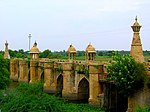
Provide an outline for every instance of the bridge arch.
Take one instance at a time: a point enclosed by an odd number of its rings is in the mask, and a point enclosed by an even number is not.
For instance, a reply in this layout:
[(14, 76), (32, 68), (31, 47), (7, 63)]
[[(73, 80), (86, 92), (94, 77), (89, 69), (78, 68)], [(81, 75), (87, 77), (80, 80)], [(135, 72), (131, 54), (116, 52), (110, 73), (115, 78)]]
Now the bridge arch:
[(40, 81), (43, 82), (44, 82), (44, 71), (43, 71), (40, 76)]
[(80, 100), (84, 100), (82, 101), (88, 102), (89, 96), (89, 82), (85, 77), (81, 79), (78, 85), (78, 99)]
[(63, 85), (63, 75), (61, 73), (59, 76), (58, 74), (57, 81), (57, 87), (56, 85), (57, 93), (61, 95), (62, 95)]
[(28, 83), (29, 83), (31, 78), (30, 74), (30, 70), (29, 69), (28, 76)]

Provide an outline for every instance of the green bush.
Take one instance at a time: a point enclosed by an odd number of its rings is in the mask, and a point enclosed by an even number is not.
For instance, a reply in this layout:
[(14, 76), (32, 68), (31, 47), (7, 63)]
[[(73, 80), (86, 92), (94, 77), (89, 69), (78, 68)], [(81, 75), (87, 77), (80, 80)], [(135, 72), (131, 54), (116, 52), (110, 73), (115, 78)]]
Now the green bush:
[(42, 90), (43, 85), (39, 83), (37, 84), (30, 84), (32, 85), (27, 84), (23, 83), (25, 84), (21, 84), (20, 86), (13, 90), (1, 91), (0, 98), (0, 107), (2, 111), (7, 112), (61, 112), (61, 109), (62, 101), (58, 100), (58, 98), (51, 96), (47, 94), (42, 91), (43, 89)]
[(114, 53), (113, 59), (110, 65), (107, 66), (108, 74), (109, 78), (107, 80), (111, 81), (115, 81), (114, 82), (118, 89), (120, 93), (126, 94), (130, 94), (135, 91), (132, 90), (134, 90), (144, 86), (145, 76), (145, 68), (143, 64), (141, 63), (136, 62), (131, 56), (127, 55), (123, 55), (121, 56), (120, 54), (116, 53)]
[(150, 112), (150, 106), (146, 107), (142, 107), (144, 108), (138, 107), (136, 108), (136, 112)]

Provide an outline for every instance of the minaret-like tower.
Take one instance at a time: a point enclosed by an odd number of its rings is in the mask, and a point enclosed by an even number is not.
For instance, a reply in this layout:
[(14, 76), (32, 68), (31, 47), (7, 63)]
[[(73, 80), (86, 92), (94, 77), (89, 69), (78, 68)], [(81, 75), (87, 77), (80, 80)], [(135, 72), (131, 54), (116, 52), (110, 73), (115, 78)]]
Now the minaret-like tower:
[(144, 61), (143, 51), (140, 37), (139, 33), (140, 29), (142, 26), (138, 23), (137, 18), (136, 16), (135, 23), (134, 22), (133, 26), (131, 26), (133, 30), (134, 34), (133, 33), (133, 38), (131, 48), (130, 55), (138, 62), (139, 62), (143, 63)]
[(5, 46), (4, 59), (10, 59), (9, 51), (8, 48), (8, 44), (6, 40)]

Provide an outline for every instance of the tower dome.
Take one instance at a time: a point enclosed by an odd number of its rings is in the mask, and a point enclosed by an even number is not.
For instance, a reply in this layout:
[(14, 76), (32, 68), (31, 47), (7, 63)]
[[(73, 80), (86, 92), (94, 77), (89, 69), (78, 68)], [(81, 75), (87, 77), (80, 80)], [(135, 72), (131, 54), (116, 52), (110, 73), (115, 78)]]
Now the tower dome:
[(75, 47), (71, 44), (69, 47), (67, 53), (68, 51), (68, 60), (74, 60), (72, 61), (76, 60), (76, 51)]
[(35, 53), (39, 53), (39, 49), (37, 47), (37, 43), (35, 42), (33, 46), (30, 50), (30, 54), (33, 53), (31, 54)]
[(31, 48), (29, 53), (30, 53), (31, 60), (32, 59), (38, 59), (39, 57), (39, 49), (37, 47), (37, 43), (35, 42), (32, 48)]
[(89, 44), (86, 49), (85, 56), (86, 54), (86, 61), (94, 61), (95, 59), (96, 52), (94, 47), (90, 44)]
[(134, 26), (131, 26), (134, 32), (139, 32), (141, 27), (143, 27), (138, 23), (137, 18), (137, 17), (136, 15), (135, 22), (133, 25)]
[(89, 52), (93, 53), (91, 52), (95, 53), (96, 52), (94, 47), (90, 44), (89, 44), (86, 49), (86, 52), (91, 53)]
[(71, 44), (68, 49), (68, 53), (76, 53), (76, 51), (75, 47)]

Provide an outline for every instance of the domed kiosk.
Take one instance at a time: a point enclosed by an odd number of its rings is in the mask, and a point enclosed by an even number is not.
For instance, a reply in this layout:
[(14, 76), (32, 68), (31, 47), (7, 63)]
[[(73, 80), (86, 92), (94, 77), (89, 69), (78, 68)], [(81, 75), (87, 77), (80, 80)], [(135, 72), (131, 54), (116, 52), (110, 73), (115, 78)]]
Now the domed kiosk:
[(39, 59), (39, 49), (37, 47), (37, 43), (35, 42), (32, 48), (31, 48), (29, 53), (30, 53), (31, 60), (32, 59)]
[(86, 54), (85, 52), (86, 57), (86, 61), (94, 61), (95, 59), (96, 52), (94, 47), (90, 44), (89, 44), (86, 49)]
[(68, 60), (76, 60), (76, 51), (75, 47), (71, 44), (69, 47), (67, 53), (68, 51)]

